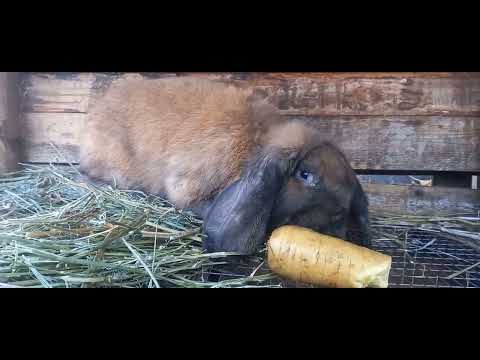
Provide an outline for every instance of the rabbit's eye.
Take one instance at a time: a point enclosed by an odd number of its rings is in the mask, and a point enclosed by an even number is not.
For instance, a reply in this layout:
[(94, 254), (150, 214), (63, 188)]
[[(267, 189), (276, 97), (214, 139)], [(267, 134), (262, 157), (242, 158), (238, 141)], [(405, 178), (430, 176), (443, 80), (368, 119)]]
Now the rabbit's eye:
[(308, 185), (314, 185), (314, 177), (313, 173), (310, 170), (306, 169), (299, 169), (297, 172), (297, 178), (298, 178), (302, 181)]
[(301, 178), (305, 180), (308, 180), (309, 176), (312, 176), (311, 172), (310, 172), (307, 170), (302, 170), (300, 173)]

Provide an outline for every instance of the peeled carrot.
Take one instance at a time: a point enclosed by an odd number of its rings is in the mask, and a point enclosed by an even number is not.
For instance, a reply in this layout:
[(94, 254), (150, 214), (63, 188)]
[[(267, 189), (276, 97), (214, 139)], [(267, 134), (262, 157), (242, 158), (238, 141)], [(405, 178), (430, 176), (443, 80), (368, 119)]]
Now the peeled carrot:
[(290, 225), (280, 227), (273, 232), (267, 243), (267, 258), (270, 269), (275, 273), (290, 280), (327, 287), (346, 288), (360, 288), (371, 287), (384, 288), (388, 287), (388, 279), (392, 260), (390, 256), (371, 250), (337, 238), (321, 234), (306, 228)]

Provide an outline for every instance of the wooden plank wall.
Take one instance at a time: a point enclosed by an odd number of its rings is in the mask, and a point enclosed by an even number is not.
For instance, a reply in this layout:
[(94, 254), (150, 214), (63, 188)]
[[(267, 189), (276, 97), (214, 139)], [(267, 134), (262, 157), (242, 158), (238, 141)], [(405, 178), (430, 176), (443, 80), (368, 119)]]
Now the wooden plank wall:
[(18, 104), (19, 100), (17, 88), (18, 84), (18, 74), (11, 72), (0, 72), (0, 174), (16, 170), (21, 156), (21, 150), (17, 141), (18, 135), (18, 124), (16, 120), (18, 117)]
[[(298, 117), (321, 129), (325, 136), (340, 145), (350, 159), (354, 168), (366, 172), (373, 170), (419, 172), (455, 171), (476, 174), (480, 173), (480, 73), (215, 73), (201, 73), (194, 76), (204, 76), (246, 87), (254, 87), (258, 93), (277, 106), (279, 113), (288, 117)], [(114, 75), (83, 73), (55, 73), (51, 74), (23, 74), (21, 86), (22, 92), (22, 116), (21, 121), (25, 155), (24, 162), (65, 162), (48, 143), (53, 142), (71, 162), (78, 162), (78, 135), (87, 115), (90, 93), (95, 86), (115, 76), (140, 76), (151, 77), (182, 76), (187, 74), (143, 74)], [(368, 184), (375, 206), (406, 212), (427, 213), (431, 211), (457, 210), (475, 211), (480, 203), (477, 191), (470, 190), (462, 193), (460, 202), (454, 201), (455, 195), (440, 188), (422, 189), (422, 197), (428, 196), (431, 206), (423, 200), (423, 206), (406, 206), (406, 200), (410, 204), (416, 203), (413, 198), (420, 197), (419, 192), (376, 184)]]

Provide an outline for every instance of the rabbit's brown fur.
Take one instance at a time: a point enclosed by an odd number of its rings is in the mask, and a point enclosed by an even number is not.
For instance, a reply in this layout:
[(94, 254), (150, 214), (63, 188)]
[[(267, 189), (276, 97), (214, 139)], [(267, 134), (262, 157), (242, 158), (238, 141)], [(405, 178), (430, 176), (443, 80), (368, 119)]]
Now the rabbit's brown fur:
[(238, 177), (242, 166), (255, 144), (257, 126), (249, 119), (256, 114), (261, 114), (262, 110), (253, 108), (249, 102), (251, 91), (208, 80), (191, 77), (154, 80), (130, 79), (113, 82), (106, 92), (95, 99), (89, 115), (81, 146), (81, 169), (92, 177), (108, 181), (114, 178), (119, 186), (124, 188), (139, 187), (149, 192), (164, 194), (179, 207), (189, 206), (192, 202), (207, 199)]

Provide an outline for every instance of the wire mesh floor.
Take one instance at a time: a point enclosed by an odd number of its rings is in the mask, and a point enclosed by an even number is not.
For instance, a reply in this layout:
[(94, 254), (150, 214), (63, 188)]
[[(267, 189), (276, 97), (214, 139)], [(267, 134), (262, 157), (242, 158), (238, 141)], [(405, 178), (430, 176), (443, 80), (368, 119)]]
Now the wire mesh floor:
[(397, 242), (389, 240), (373, 240), (373, 249), (392, 256), (392, 265), (389, 282), (391, 288), (480, 288), (480, 251), (439, 234), (433, 234), (417, 230), (410, 230), (404, 248)]
[[(372, 249), (391, 256), (393, 260), (389, 278), (389, 288), (480, 288), (480, 243), (478, 249), (464, 244), (439, 233), (432, 233), (412, 228), (408, 229), (403, 228), (398, 231), (399, 237), (394, 240), (389, 240), (374, 233), (372, 244)], [(252, 264), (244, 264), (241, 271), (242, 265), (236, 264), (230, 264), (224, 267), (217, 267), (210, 272), (205, 274), (211, 276), (210, 280), (215, 281), (244, 271), (247, 276), (252, 270)], [(295, 283), (281, 278), (282, 287), (315, 287), (310, 285)], [(268, 271), (268, 267), (264, 263), (259, 272)], [(272, 284), (278, 283), (280, 279), (273, 279)], [(403, 241), (397, 241), (398, 238), (403, 238)], [(388, 229), (392, 235), (392, 228)], [(352, 234), (355, 238), (357, 234)]]
[[(393, 227), (388, 226), (383, 229), (383, 235), (388, 234), (393, 238), (389, 239), (373, 229), (372, 249), (391, 256), (393, 260), (389, 278), (389, 288), (480, 288), (480, 245), (470, 241), (470, 246), (459, 240), (450, 238), (448, 234), (431, 232), (412, 227)], [(247, 261), (245, 264), (237, 263), (214, 268), (204, 274), (212, 281), (238, 276), (239, 272), (247, 276), (252, 271), (253, 265)], [(273, 279), (272, 284), (281, 283), (281, 287), (315, 287), (311, 285), (297, 283), (283, 279)], [(355, 242), (359, 239), (357, 234), (353, 231), (350, 235)], [(268, 267), (265, 262), (258, 272), (268, 271)]]

